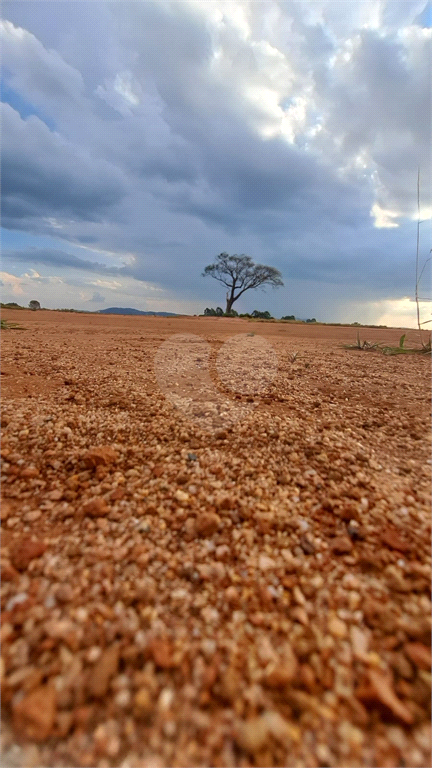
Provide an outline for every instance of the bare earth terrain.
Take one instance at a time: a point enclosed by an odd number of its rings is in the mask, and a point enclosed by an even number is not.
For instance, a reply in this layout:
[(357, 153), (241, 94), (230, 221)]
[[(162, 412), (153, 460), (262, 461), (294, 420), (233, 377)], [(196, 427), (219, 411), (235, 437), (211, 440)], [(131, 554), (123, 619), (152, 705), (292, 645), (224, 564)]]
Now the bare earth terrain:
[[(355, 342), (355, 328), (260, 323), (237, 319), (125, 317), (7, 310), (1, 317), (23, 324), (25, 330), (2, 330), (2, 547), (1, 551), (3, 766), (123, 766), (127, 768), (175, 766), (418, 766), (430, 766), (431, 603), (430, 598), (430, 357), (344, 350), (340, 344)], [(225, 353), (237, 333), (250, 348), (248, 375), (243, 383)], [(401, 330), (361, 329), (359, 338), (398, 345)], [(265, 392), (254, 393), (254, 380), (277, 373)], [(180, 340), (172, 346), (173, 334), (195, 334), (199, 339)], [(260, 359), (257, 345), (265, 338), (269, 343)], [(416, 333), (409, 330), (406, 345), (416, 342)]]

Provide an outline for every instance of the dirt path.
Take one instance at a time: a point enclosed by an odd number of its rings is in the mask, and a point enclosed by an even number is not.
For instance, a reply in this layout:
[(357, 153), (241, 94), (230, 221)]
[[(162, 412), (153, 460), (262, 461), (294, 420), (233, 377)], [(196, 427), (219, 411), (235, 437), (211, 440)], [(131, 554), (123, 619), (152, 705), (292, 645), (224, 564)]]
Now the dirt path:
[[(7, 310), (1, 316), (24, 325), (25, 330), (2, 330), (2, 640), (3, 766), (155, 766), (430, 766), (430, 468), (430, 358), (347, 351), (339, 345), (355, 341), (355, 328), (250, 322), (235, 319), (126, 317)], [(363, 329), (360, 338), (397, 345), (402, 331), (395, 329)], [(410, 330), (406, 344), (417, 341)]]

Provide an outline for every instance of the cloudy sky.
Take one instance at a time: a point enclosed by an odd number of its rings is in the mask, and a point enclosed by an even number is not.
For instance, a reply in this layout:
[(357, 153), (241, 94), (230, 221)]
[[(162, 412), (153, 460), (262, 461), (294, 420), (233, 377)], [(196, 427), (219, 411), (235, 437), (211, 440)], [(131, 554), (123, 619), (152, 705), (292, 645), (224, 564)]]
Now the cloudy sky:
[[(110, 306), (129, 306), (147, 310), (199, 313), (207, 306), (224, 306), (224, 286), (200, 274), (219, 252), (246, 253), (258, 262), (275, 266), (282, 272), (285, 287), (245, 293), (236, 306), (239, 311), (269, 310), (276, 316), (291, 314), (328, 321), (377, 323), (413, 326), (417, 205), (417, 168), (421, 167), (421, 263), (427, 259), (431, 244), (431, 3), (424, 0), (292, 0), (195, 0), (111, 1), (3, 2), (2, 39), (2, 289), (3, 301), (39, 300), (43, 306), (98, 310)], [(432, 294), (426, 268), (419, 294), (427, 298)], [(432, 305), (424, 301), (421, 318), (430, 319)]]

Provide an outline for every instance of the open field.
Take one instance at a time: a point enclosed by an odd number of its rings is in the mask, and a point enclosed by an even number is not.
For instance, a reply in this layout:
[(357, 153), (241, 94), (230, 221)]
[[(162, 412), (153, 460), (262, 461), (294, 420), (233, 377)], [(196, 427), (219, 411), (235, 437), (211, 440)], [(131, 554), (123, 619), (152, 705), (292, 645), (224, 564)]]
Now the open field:
[[(419, 766), (430, 766), (430, 573), (430, 356), (424, 355), (389, 356), (340, 348), (355, 341), (357, 328), (271, 323), (223, 318), (167, 318), (2, 310), (1, 317), (25, 327), (2, 331), (2, 640), (3, 766), (127, 766), (133, 768), (176, 766)], [(249, 380), (233, 387), (238, 372), (229, 370), (222, 386), (217, 376), (218, 362), (235, 334), (242, 334), (250, 352)], [(159, 348), (175, 334), (196, 334), (195, 369), (182, 377), (182, 358), (189, 343)], [(359, 329), (361, 339), (398, 346), (401, 329)], [(252, 383), (272, 372), (276, 375), (265, 391), (255, 394)], [(273, 347), (258, 361), (256, 344), (263, 337)], [(418, 332), (407, 330), (406, 346), (418, 344)]]

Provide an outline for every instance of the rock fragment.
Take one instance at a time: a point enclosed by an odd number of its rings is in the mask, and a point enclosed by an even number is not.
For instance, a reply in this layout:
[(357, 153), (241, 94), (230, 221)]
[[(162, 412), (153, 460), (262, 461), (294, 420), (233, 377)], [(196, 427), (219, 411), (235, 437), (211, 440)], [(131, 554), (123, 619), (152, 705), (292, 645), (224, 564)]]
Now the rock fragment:
[(337, 536), (333, 541), (331, 547), (333, 553), (339, 555), (352, 553), (351, 552), (353, 548), (353, 545), (350, 539), (346, 536)]
[(98, 698), (103, 696), (107, 693), (109, 684), (111, 678), (117, 671), (120, 653), (118, 644), (114, 644), (108, 648), (105, 649), (91, 671), (87, 683), (87, 688), (90, 695)]
[(413, 715), (408, 708), (396, 695), (393, 689), (390, 676), (380, 669), (369, 669), (368, 674), (370, 682), (377, 699), (389, 708), (393, 713), (397, 717), (410, 726), (414, 721)]
[(117, 452), (109, 445), (90, 448), (83, 456), (83, 461), (87, 469), (93, 469), (100, 465), (107, 466), (116, 463), (118, 459)]
[(404, 650), (409, 659), (420, 668), (430, 672), (432, 664), (431, 649), (420, 642), (411, 642), (413, 643), (408, 643), (404, 646)]
[(408, 551), (410, 547), (408, 543), (404, 540), (399, 532), (396, 528), (391, 527), (387, 527), (381, 534), (381, 539), (382, 543), (392, 549), (402, 552)]
[(168, 639), (162, 638), (160, 639), (155, 639), (150, 646), (150, 650), (156, 665), (162, 669), (169, 669), (176, 666), (176, 665), (173, 659), (173, 649), (172, 645)]
[(198, 535), (205, 537), (211, 536), (218, 531), (221, 523), (221, 518), (216, 513), (212, 512), (202, 512), (197, 518), (195, 522), (195, 529)]
[(298, 667), (297, 659), (291, 646), (287, 643), (281, 655), (277, 660), (270, 662), (265, 671), (264, 676), (264, 681), (267, 686), (273, 688), (279, 688), (284, 687), (293, 681), (297, 673)]
[(83, 506), (83, 510), (85, 514), (91, 517), (104, 517), (109, 514), (110, 508), (104, 498), (99, 497), (95, 497), (92, 499)]
[(43, 541), (30, 538), (31, 537), (23, 537), (14, 545), (11, 551), (11, 562), (15, 569), (19, 571), (23, 571), (26, 570), (32, 560), (42, 555), (46, 550), (46, 546)]
[(269, 725), (264, 716), (260, 716), (238, 723), (236, 731), (236, 741), (239, 747), (250, 754), (254, 755), (265, 747), (269, 737)]
[(53, 728), (56, 715), (56, 693), (53, 687), (46, 685), (42, 685), (33, 690), (21, 699), (13, 708), (13, 722), (17, 733), (23, 737), (35, 741), (43, 741), (49, 736)]

